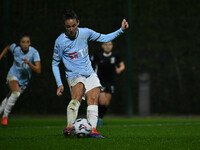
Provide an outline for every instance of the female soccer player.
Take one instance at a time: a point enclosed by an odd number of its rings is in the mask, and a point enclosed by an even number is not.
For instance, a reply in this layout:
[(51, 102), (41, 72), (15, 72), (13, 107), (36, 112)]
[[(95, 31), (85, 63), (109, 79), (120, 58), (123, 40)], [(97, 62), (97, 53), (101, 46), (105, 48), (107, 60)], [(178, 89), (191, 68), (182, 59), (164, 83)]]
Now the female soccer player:
[(71, 90), (71, 95), (72, 99), (69, 103), (67, 109), (67, 128), (63, 130), (64, 135), (70, 135), (71, 133), (73, 123), (76, 119), (78, 114), (78, 110), (82, 100), (82, 96), (85, 94), (87, 101), (88, 106), (87, 109), (87, 119), (91, 124), (93, 128), (93, 132), (91, 133), (90, 137), (101, 138), (105, 138), (99, 134), (96, 130), (97, 121), (98, 117), (98, 99), (101, 85), (99, 80), (91, 65), (91, 62), (88, 53), (88, 41), (108, 42), (114, 39), (124, 32), (124, 30), (128, 28), (128, 23), (125, 19), (122, 21), (121, 28), (114, 32), (109, 34), (101, 34), (87, 28), (79, 28), (79, 21), (77, 16), (75, 12), (71, 10), (66, 10), (64, 16), (64, 24), (66, 31), (57, 38), (55, 42), (53, 58), (52, 67), (55, 78), (58, 86), (57, 91), (58, 96), (62, 95), (64, 88), (61, 79), (59, 68), (59, 64), (61, 60), (65, 66), (65, 72), (68, 83)]
[(101, 86), (102, 84), (101, 91), (99, 98), (99, 114), (98, 125), (102, 125), (103, 124), (102, 120), (106, 112), (111, 100), (112, 96), (112, 95), (114, 92), (114, 79), (115, 71), (118, 75), (119, 74), (125, 69), (125, 65), (117, 51), (112, 51), (113, 47), (113, 43), (112, 41), (105, 43), (103, 43), (102, 46), (103, 51), (101, 52), (95, 53), (92, 57), (91, 55), (91, 59), (95, 67), (95, 71), (97, 74), (100, 80)]
[(1, 124), (7, 126), (8, 122), (7, 123), (8, 116), (11, 111), (12, 108), (19, 97), (23, 92), (28, 84), (31, 77), (32, 70), (37, 73), (39, 74), (41, 71), (40, 57), (38, 51), (33, 47), (29, 45), (31, 45), (31, 41), (30, 36), (26, 35), (23, 35), (20, 39), (19, 46), (18, 46), (14, 43), (10, 45), (6, 46), (0, 55), (0, 61), (4, 55), (8, 52), (8, 49), (12, 54), (13, 52), (14, 59), (13, 64), (8, 73), (7, 78), (8, 83), (10, 90), (9, 94), (8, 95), (2, 102), (0, 106), (0, 114), (4, 113), (3, 114), (1, 122)]

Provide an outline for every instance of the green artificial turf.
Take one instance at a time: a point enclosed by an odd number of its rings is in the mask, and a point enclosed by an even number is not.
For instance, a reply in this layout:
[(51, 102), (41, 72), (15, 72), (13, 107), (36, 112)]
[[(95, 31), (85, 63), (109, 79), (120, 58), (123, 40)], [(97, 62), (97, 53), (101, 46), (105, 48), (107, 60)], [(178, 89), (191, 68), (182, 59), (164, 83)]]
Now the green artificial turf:
[(65, 138), (62, 133), (62, 131), (66, 125), (66, 118), (9, 118), (9, 125), (5, 127), (1, 125), (0, 128), (0, 150), (63, 150), (124, 150), (196, 150), (200, 149), (200, 119), (196, 119), (166, 118), (134, 118), (130, 119), (116, 118), (107, 118), (103, 120), (103, 126), (96, 128), (100, 133), (106, 137), (105, 139), (89, 138), (77, 138), (75, 135), (69, 138)]

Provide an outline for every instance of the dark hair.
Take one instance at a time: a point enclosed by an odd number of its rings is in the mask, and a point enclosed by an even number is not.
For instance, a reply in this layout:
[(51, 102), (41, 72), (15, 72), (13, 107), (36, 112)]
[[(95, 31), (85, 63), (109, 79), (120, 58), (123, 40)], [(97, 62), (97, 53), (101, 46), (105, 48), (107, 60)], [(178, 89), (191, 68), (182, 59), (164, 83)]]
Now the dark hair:
[(66, 9), (64, 12), (63, 19), (64, 21), (70, 19), (76, 19), (76, 21), (78, 21), (78, 17), (76, 13), (72, 10), (70, 10)]
[(31, 40), (30, 35), (26, 33), (25, 34), (21, 34), (19, 38), (19, 40), (20, 42), (22, 38), (25, 37), (29, 37), (30, 41)]
[(100, 44), (103, 45), (104, 43), (108, 43), (111, 42), (114, 46), (114, 42), (112, 41), (108, 41), (110, 42), (104, 42)]

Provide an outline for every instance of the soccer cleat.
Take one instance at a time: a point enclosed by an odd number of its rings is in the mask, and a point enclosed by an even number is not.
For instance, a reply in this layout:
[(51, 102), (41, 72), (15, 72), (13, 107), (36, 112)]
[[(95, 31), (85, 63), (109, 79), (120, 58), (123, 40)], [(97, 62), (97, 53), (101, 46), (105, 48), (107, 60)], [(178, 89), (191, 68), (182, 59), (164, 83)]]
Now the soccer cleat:
[(102, 126), (103, 124), (103, 122), (101, 118), (98, 118), (97, 126), (98, 124), (98, 126)]
[(5, 126), (7, 126), (7, 117), (2, 117), (1, 124)]
[(66, 137), (70, 135), (71, 135), (72, 127), (66, 127), (63, 131), (64, 136), (66, 136)]
[(94, 138), (106, 138), (98, 133), (100, 132), (97, 132), (97, 131), (94, 127), (93, 130), (89, 137)]

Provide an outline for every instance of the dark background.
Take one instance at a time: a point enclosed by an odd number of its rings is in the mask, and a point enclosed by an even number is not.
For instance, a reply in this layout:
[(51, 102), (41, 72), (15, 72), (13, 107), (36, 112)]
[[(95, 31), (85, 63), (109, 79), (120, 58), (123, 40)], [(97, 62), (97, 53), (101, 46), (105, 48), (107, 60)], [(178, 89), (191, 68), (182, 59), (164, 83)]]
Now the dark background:
[[(132, 13), (127, 10), (128, 6), (128, 0), (103, 0), (99, 1), (89, 0), (18, 0), (0, 0), (0, 6), (1, 21), (0, 26), (0, 52), (8, 44), (19, 41), (19, 36), (23, 33), (30, 33), (32, 40), (32, 46), (36, 48), (40, 53), (42, 68), (42, 72), (39, 76), (34, 73), (27, 89), (18, 101), (13, 110), (12, 114), (65, 114), (67, 105), (70, 100), (69, 90), (64, 75), (64, 69), (61, 63), (61, 70), (65, 87), (64, 95), (60, 97), (55, 96), (57, 87), (51, 69), (51, 65), (54, 43), (55, 39), (64, 31), (62, 19), (62, 13), (65, 8), (74, 9), (80, 18), (80, 27), (87, 27), (92, 29), (101, 33), (108, 33), (116, 30), (120, 28), (122, 19), (132, 15), (131, 20), (126, 20), (132, 23), (127, 32), (131, 31), (132, 51), (132, 64), (129, 64), (133, 79), (127, 82), (126, 78), (128, 74), (127, 70), (116, 77), (116, 92), (113, 97), (108, 114), (125, 115), (127, 103), (127, 93), (128, 83), (132, 85), (131, 91), (132, 91), (133, 110), (134, 114), (138, 114), (138, 74), (145, 72), (149, 73), (151, 82), (151, 92), (150, 96), (151, 102), (151, 114), (173, 114), (177, 115), (182, 114), (187, 115), (196, 114), (200, 114), (200, 55), (200, 34), (200, 0), (134, 0), (131, 5)], [(0, 100), (3, 100), (9, 90), (6, 84), (6, 76), (9, 69), (12, 64), (12, 54), (7, 54), (0, 62)], [(127, 38), (131, 37), (126, 33), (114, 40), (114, 49), (119, 51), (126, 65), (129, 63), (127, 56)], [(90, 54), (94, 53), (100, 49), (100, 43), (92, 42), (89, 44)], [(84, 101), (80, 109), (80, 114), (85, 112), (86, 104)]]

